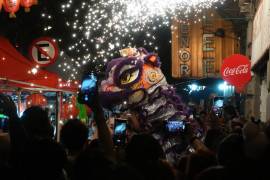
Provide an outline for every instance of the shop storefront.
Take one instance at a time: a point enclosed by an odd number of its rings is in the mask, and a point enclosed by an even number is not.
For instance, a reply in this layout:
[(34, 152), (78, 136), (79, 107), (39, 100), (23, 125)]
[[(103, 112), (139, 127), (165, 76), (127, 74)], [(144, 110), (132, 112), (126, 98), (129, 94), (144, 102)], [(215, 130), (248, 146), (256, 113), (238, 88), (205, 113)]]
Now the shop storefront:
[(78, 89), (78, 82), (72, 81), (66, 81), (61, 77), (59, 75), (45, 70), (36, 65), (34, 65), (27, 59), (18, 52), (11, 44), (7, 39), (0, 37), (0, 92), (8, 95), (12, 97), (17, 106), (18, 111), (18, 115), (21, 115), (25, 109), (33, 105), (38, 105), (48, 110), (52, 123), (55, 127), (55, 135), (58, 135), (57, 131), (59, 126), (64, 119), (75, 118), (75, 114), (79, 114), (75, 107), (76, 103), (75, 96)]

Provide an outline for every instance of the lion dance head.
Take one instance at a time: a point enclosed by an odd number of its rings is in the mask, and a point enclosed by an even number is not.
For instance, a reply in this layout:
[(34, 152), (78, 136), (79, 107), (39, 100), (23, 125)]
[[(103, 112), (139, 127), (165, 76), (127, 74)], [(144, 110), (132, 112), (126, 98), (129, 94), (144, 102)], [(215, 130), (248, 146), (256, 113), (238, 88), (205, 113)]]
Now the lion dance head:
[(160, 68), (160, 59), (157, 54), (148, 52), (143, 48), (136, 49), (134, 48), (128, 48), (120, 51), (122, 57), (113, 60), (108, 63), (106, 71), (106, 79), (101, 82), (101, 87), (100, 91), (102, 103), (105, 107), (121, 106), (131, 110), (136, 110), (140, 115), (140, 121), (142, 126), (145, 127), (154, 123), (155, 122), (160, 122), (169, 120), (173, 118), (177, 118), (180, 119), (181, 115), (184, 115), (185, 113), (181, 99), (176, 95), (173, 87), (168, 84), (165, 77)]

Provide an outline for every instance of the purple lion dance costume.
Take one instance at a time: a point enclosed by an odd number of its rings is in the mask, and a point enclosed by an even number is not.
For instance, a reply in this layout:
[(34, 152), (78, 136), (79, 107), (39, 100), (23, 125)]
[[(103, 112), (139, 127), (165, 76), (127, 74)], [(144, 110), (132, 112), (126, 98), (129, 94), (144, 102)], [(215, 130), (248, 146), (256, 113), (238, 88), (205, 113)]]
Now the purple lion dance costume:
[(106, 79), (101, 82), (101, 87), (100, 92), (102, 103), (104, 107), (122, 107), (137, 112), (140, 116), (139, 120), (142, 132), (149, 132), (159, 139), (163, 146), (165, 151), (166, 151), (175, 145), (176, 139), (171, 137), (169, 138), (163, 138), (165, 137), (161, 127), (164, 121), (176, 120), (181, 121), (186, 114), (184, 105), (179, 96), (177, 96), (173, 87), (168, 84), (165, 77), (160, 68), (161, 63), (159, 57), (153, 53), (148, 53), (145, 49), (141, 48), (137, 49), (133, 48), (128, 48), (120, 51), (122, 57), (113, 60), (108, 63), (106, 73)]

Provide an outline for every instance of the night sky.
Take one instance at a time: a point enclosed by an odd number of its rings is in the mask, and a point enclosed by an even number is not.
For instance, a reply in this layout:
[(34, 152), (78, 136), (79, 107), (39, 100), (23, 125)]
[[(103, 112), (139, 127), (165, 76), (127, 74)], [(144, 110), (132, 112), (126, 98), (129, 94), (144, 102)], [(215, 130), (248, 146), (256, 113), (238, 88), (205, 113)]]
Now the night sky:
[[(17, 17), (16, 19), (10, 19), (7, 12), (0, 12), (0, 34), (8, 38), (12, 43), (24, 56), (28, 57), (28, 49), (32, 41), (36, 38), (43, 36), (47, 36), (55, 38), (62, 38), (64, 41), (64, 43), (59, 44), (60, 48), (66, 51), (71, 41), (71, 33), (69, 29), (65, 26), (66, 19), (72, 17), (74, 14), (67, 14), (64, 16), (60, 12), (60, 6), (63, 1), (47, 0), (42, 1), (40, 0), (39, 5), (31, 7), (31, 13), (25, 13), (22, 7), (20, 11), (16, 13)], [(158, 52), (162, 62), (162, 69), (167, 78), (168, 82), (172, 84), (177, 84), (184, 81), (189, 81), (191, 80), (175, 79), (171, 78), (171, 44), (168, 42), (171, 38), (170, 27), (162, 27), (156, 34), (157, 39), (156, 41), (159, 47)], [(220, 14), (224, 17), (228, 18), (232, 18), (233, 23), (236, 25), (236, 29), (237, 33), (243, 37), (245, 36), (245, 30), (244, 32), (246, 21), (239, 19), (235, 19), (232, 17), (236, 16), (241, 17), (239, 15), (239, 11), (232, 0), (229, 0), (225, 6), (219, 10)], [(42, 30), (48, 21), (41, 18), (41, 13), (44, 12), (52, 15), (52, 19), (49, 21), (54, 30), (45, 32)], [(143, 37), (139, 35), (136, 36), (136, 46), (138, 47), (142, 46)], [(210, 85), (215, 81), (206, 79), (199, 82), (205, 85)], [(96, 67), (96, 64), (88, 63), (86, 70), (93, 69)], [(241, 38), (242, 49), (244, 49), (245, 39)], [(177, 87), (179, 91), (186, 85), (184, 84), (182, 85), (178, 85)], [(74, 54), (66, 54), (69, 56), (77, 56)], [(146, 49), (152, 50), (152, 47), (146, 47)], [(85, 68), (79, 71), (84, 72)]]

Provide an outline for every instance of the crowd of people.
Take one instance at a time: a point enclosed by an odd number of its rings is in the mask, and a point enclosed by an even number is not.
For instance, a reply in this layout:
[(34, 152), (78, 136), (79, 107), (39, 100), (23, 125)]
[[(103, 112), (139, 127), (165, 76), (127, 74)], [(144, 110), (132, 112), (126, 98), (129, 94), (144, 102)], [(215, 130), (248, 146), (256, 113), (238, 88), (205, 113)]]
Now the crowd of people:
[[(118, 147), (114, 145), (110, 130), (103, 115), (103, 111), (97, 99), (93, 104), (92, 108), (99, 138), (89, 141), (88, 137), (89, 133), (87, 126), (77, 119), (68, 120), (60, 131), (60, 142), (56, 141), (53, 135), (54, 131), (50, 123), (47, 112), (39, 107), (31, 107), (24, 112), (20, 119), (17, 115), (16, 105), (7, 96), (0, 94), (5, 114), (9, 117), (9, 123), (8, 134), (0, 134), (0, 173), (1, 179), (52, 180), (104, 180), (109, 179), (122, 180), (126, 179), (133, 180), (207, 180), (252, 179), (265, 180), (270, 179), (270, 175), (267, 171), (267, 165), (270, 161), (270, 125), (254, 119), (246, 120), (238, 115), (235, 109), (231, 106), (224, 107), (222, 118), (218, 118), (215, 113), (200, 112), (195, 120), (202, 130), (199, 137), (195, 135), (194, 128), (190, 125), (184, 133), (189, 145), (181, 152), (178, 160), (172, 163), (166, 159), (166, 153), (158, 141), (150, 134), (132, 133), (128, 139), (125, 146)], [(131, 125), (136, 126), (135, 117), (131, 117)]]

